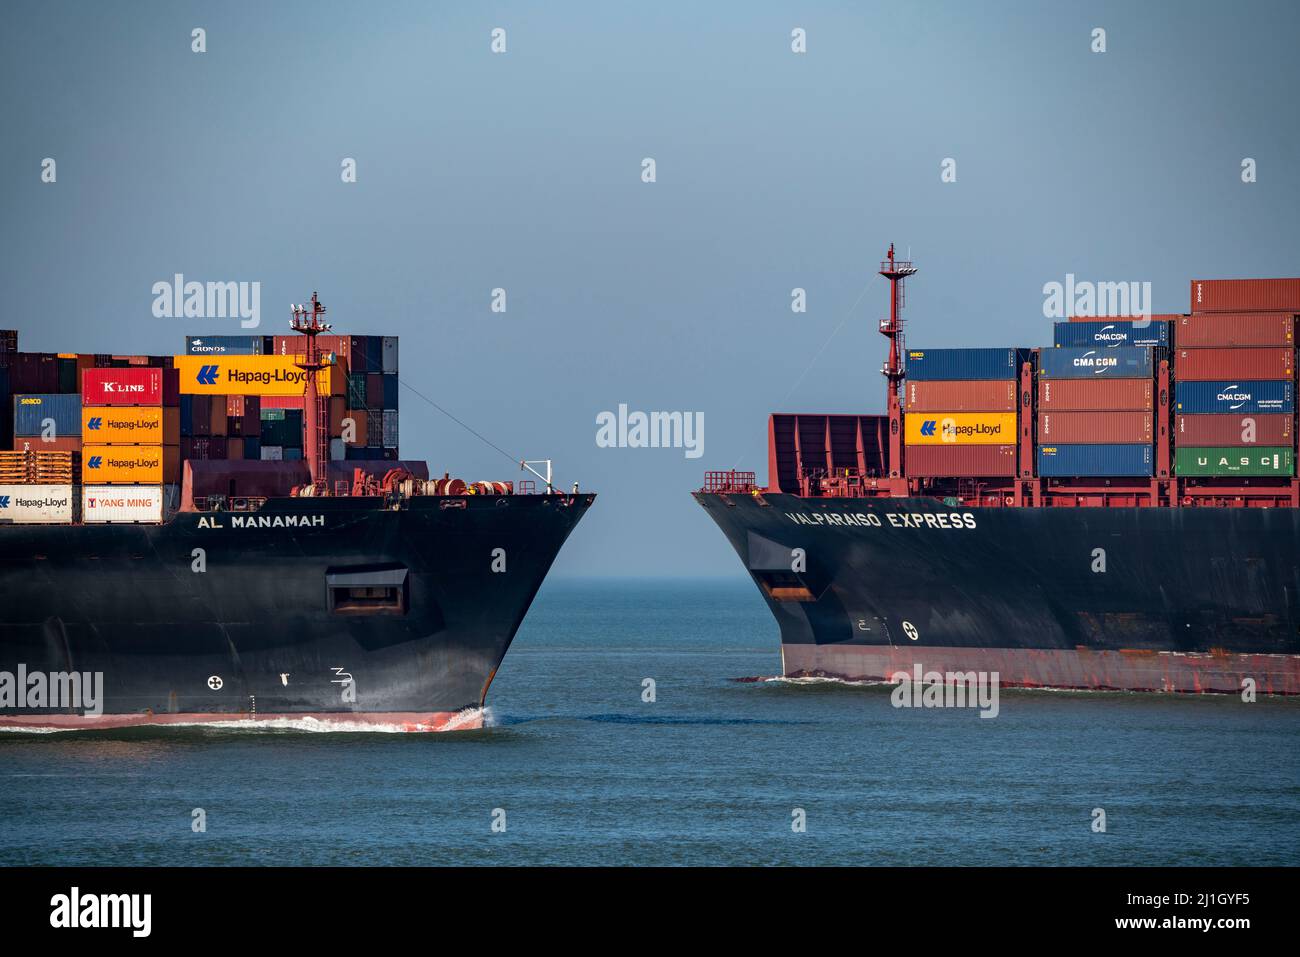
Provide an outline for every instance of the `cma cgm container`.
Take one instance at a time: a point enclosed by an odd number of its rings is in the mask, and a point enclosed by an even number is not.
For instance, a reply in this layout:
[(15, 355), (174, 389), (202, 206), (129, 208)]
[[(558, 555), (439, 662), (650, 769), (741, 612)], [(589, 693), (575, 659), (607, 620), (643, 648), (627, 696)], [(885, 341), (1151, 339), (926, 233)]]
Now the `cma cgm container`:
[(78, 394), (45, 394), (41, 395), (15, 395), (14, 400), (14, 435), (23, 437), (40, 436), (45, 432), (47, 421), (52, 425), (54, 436), (64, 437), (79, 436), (81, 432), (81, 400)]
[(1162, 321), (1111, 321), (1103, 320), (1087, 322), (1058, 322), (1054, 324), (1054, 346), (1059, 347), (1143, 347), (1168, 347), (1170, 340), (1169, 323)]
[(1038, 359), (1039, 377), (1044, 378), (1152, 378), (1154, 369), (1152, 348), (1147, 347), (1081, 348), (1066, 348), (1040, 349)]
[(1176, 348), (1257, 347), (1294, 347), (1296, 316), (1284, 313), (1233, 313), (1229, 314), (1213, 314), (1181, 317), (1176, 327), (1174, 343)]
[(73, 521), (72, 497), (73, 485), (19, 484), (15, 485), (0, 485), (0, 524), (67, 524)]
[(92, 406), (119, 406), (164, 405), (164, 369), (141, 366), (131, 366), (119, 368), (87, 368), (82, 375), (82, 403)]
[(1281, 312), (1300, 313), (1300, 278), (1279, 279), (1201, 280), (1191, 280), (1191, 313), (1238, 312)]
[(1131, 476), (1150, 477), (1153, 472), (1152, 446), (1147, 444), (1061, 444), (1038, 447), (1038, 476), (1043, 477), (1111, 477)]
[(1203, 381), (1233, 378), (1259, 380), (1293, 378), (1295, 349), (1291, 348), (1199, 348), (1195, 349), (1179, 349), (1174, 358), (1174, 374), (1178, 381)]
[(1177, 445), (1191, 447), (1292, 446), (1294, 416), (1286, 414), (1243, 415), (1239, 414), (1179, 414), (1175, 416), (1174, 440)]
[(1084, 443), (1109, 444), (1130, 444), (1151, 443), (1153, 439), (1153, 414), (1146, 411), (1115, 411), (1100, 415), (1093, 411), (1058, 412), (1040, 410), (1037, 420), (1037, 441), (1045, 445)]
[(1038, 406), (1040, 410), (1066, 411), (1121, 411), (1126, 410), (1149, 411), (1153, 409), (1153, 382), (1149, 379), (1101, 379), (1040, 379), (1038, 385)]
[(931, 477), (1015, 477), (1017, 458), (1015, 445), (925, 445), (907, 447), (905, 453), (905, 472), (908, 477), (924, 478)]
[[(1016, 413), (983, 413), (937, 412), (906, 415), (904, 423), (905, 441), (907, 445), (1006, 445), (1016, 442)], [(389, 443), (386, 433), (385, 446), (395, 446), (397, 442)]]
[(1294, 413), (1294, 383), (1280, 380), (1263, 381), (1237, 380), (1222, 381), (1197, 381), (1177, 382), (1175, 389), (1175, 411), (1183, 413)]
[(1001, 380), (931, 381), (905, 381), (906, 411), (911, 412), (926, 412), (945, 411), (966, 412), (970, 411), (1013, 412), (1017, 409), (1017, 382), (1011, 379)]
[(1194, 447), (1180, 448), (1176, 451), (1174, 467), (1176, 475), (1198, 477), (1233, 476), (1268, 477), (1290, 477), (1294, 475), (1294, 461), (1291, 446), (1278, 447), (1242, 448), (1225, 447), (1199, 448)]
[(1029, 351), (1024, 349), (908, 349), (906, 353), (906, 375), (908, 380), (916, 381), (989, 380), (1005, 380), (1018, 378), (1021, 363), (1028, 360)]
[(86, 523), (132, 523), (136, 522), (155, 523), (161, 522), (163, 517), (163, 489), (153, 486), (98, 486), (88, 485), (83, 487), (82, 502), (82, 520)]

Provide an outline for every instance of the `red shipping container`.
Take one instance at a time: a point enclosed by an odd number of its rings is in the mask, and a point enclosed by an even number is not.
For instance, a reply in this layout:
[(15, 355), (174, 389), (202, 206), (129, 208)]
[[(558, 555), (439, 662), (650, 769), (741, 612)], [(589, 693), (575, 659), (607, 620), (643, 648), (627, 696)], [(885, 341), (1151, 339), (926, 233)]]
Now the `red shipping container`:
[(1143, 411), (1123, 411), (1099, 412), (1091, 411), (1039, 412), (1037, 423), (1037, 439), (1040, 444), (1145, 444), (1153, 441), (1153, 413)]
[(260, 397), (260, 409), (296, 409), (300, 410), (304, 408), (305, 400), (304, 396), (274, 396), (264, 395)]
[(243, 396), (243, 416), (248, 420), (255, 422), (260, 421), (261, 396)]
[(368, 443), (368, 415), (367, 410), (346, 410), (344, 418), (351, 419), (355, 430), (354, 435), (354, 441), (347, 443), (354, 447), (365, 447)]
[(1292, 446), (1293, 416), (1289, 414), (1197, 414), (1183, 415), (1175, 415), (1174, 442), (1185, 447), (1249, 446)]
[(1207, 348), (1178, 350), (1175, 354), (1174, 374), (1180, 381), (1206, 381), (1228, 379), (1267, 380), (1285, 380), (1293, 378), (1295, 350), (1290, 348)]
[(329, 435), (336, 438), (342, 436), (342, 421), (346, 413), (346, 401), (344, 397), (332, 396), (329, 401), (328, 407), (329, 421)]
[(227, 397), (218, 395), (211, 397), (210, 416), (210, 429), (208, 434), (212, 436), (226, 436), (228, 426), (228, 417), (226, 413)]
[(366, 374), (366, 404), (368, 408), (380, 410), (384, 408), (383, 374), (371, 372)]
[(245, 413), (245, 404), (243, 395), (228, 395), (226, 398), (226, 405), (225, 414), (229, 417), (242, 417)]
[(1294, 346), (1296, 319), (1288, 313), (1220, 313), (1182, 317), (1174, 328), (1174, 344), (1176, 348)]
[(970, 380), (966, 381), (905, 381), (906, 410), (916, 412), (1017, 411), (1018, 383), (1014, 380)]
[(366, 356), (366, 337), (358, 336), (350, 336), (349, 341), (348, 353), (349, 365), (349, 371), (353, 373), (368, 373), (372, 371), (383, 371), (381, 370), (372, 370), (369, 366)]
[(211, 432), (213, 397), (209, 395), (195, 395), (191, 397), (192, 405), (190, 431), (193, 436), (198, 437), (209, 436)]
[(1038, 386), (1038, 403), (1040, 410), (1047, 409), (1058, 411), (1151, 411), (1153, 407), (1153, 383), (1148, 379), (1041, 379)]
[(911, 445), (905, 448), (905, 472), (908, 477), (1015, 477), (1017, 457), (1015, 446), (976, 445), (951, 446), (935, 445), (919, 446)]
[[(317, 346), (322, 354), (332, 353), (351, 368), (351, 345), (354, 337), (337, 335), (321, 335), (317, 337)], [(286, 336), (278, 335), (273, 337), (273, 347), (275, 355), (306, 355), (306, 337), (299, 334)]]
[(242, 460), (245, 454), (244, 438), (228, 438), (226, 442), (226, 455), (227, 459)]
[(1191, 280), (1191, 313), (1280, 312), (1300, 314), (1300, 278), (1278, 278), (1277, 279)]
[(102, 369), (98, 368), (85, 369), (82, 375), (82, 393), (84, 405), (105, 406), (159, 406), (164, 403), (163, 370), (144, 366)]
[(82, 448), (82, 440), (79, 436), (55, 438), (51, 441), (46, 441), (38, 436), (20, 436), (13, 439), (13, 451), (53, 452), (80, 452)]
[(196, 437), (182, 440), (180, 454), (183, 459), (214, 460), (225, 459), (227, 455), (227, 441), (225, 437)]
[[(1141, 316), (1107, 316), (1103, 317), (1093, 316), (1072, 316), (1067, 317), (1069, 322), (1121, 321), (1130, 322), (1146, 318)], [(1149, 318), (1153, 321), (1176, 321), (1183, 318), (1182, 314), (1152, 314)]]

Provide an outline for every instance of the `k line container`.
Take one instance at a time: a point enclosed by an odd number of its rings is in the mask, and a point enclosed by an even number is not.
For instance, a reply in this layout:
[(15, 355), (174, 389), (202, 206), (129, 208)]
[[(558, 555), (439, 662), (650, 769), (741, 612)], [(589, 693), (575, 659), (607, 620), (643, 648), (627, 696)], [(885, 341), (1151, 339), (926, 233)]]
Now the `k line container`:
[(1278, 278), (1274, 279), (1191, 280), (1191, 313), (1236, 312), (1288, 312), (1300, 315), (1300, 278)]
[(164, 404), (164, 370), (152, 367), (134, 366), (119, 368), (88, 368), (82, 372), (82, 401), (84, 405), (99, 406), (156, 406)]
[(159, 406), (123, 407), (103, 406), (99, 407), (83, 407), (80, 411), (80, 427), (83, 438), (87, 441), (100, 444), (177, 444), (179, 437), (177, 423), (178, 415), (176, 409), (165, 409)]
[(1175, 416), (1173, 438), (1177, 446), (1196, 447), (1276, 446), (1291, 446), (1293, 441), (1293, 416), (1286, 414), (1256, 414), (1252, 415), (1230, 414), (1179, 414)]
[(1239, 476), (1244, 477), (1292, 477), (1294, 473), (1294, 461), (1291, 446), (1251, 448), (1227, 447), (1198, 448), (1194, 447), (1181, 447), (1176, 450), (1174, 468), (1176, 475), (1187, 477)]
[(14, 436), (40, 436), (45, 432), (47, 420), (53, 430), (51, 434), (56, 437), (72, 437), (81, 435), (81, 397), (77, 394), (47, 394), (43, 395), (15, 395), (13, 401)]
[(939, 411), (962, 412), (1013, 412), (1017, 410), (1018, 381), (1009, 379), (1004, 381), (994, 380), (915, 381), (905, 380), (904, 392), (907, 412), (930, 412)]
[(1021, 363), (1028, 360), (1028, 349), (910, 349), (906, 349), (906, 376), (909, 381), (1000, 380), (1018, 379)]
[(82, 456), (82, 467), (83, 481), (89, 484), (111, 485), (128, 484), (161, 485), (164, 481), (164, 447), (157, 445), (126, 446), (94, 445), (83, 445)]
[(1173, 369), (1177, 381), (1210, 381), (1230, 378), (1260, 380), (1293, 378), (1295, 350), (1291, 348), (1205, 348), (1201, 349), (1180, 349), (1175, 353)]
[(1147, 347), (1081, 348), (1065, 348), (1040, 349), (1038, 357), (1038, 369), (1040, 378), (1131, 378), (1148, 379), (1152, 378), (1154, 370), (1152, 349)]
[(1175, 328), (1174, 344), (1176, 348), (1204, 348), (1295, 347), (1296, 316), (1284, 313), (1232, 313), (1228, 314), (1210, 314), (1181, 317)]
[(157, 523), (163, 520), (163, 489), (156, 486), (98, 486), (88, 485), (83, 487), (82, 498), (82, 521), (89, 524), (98, 523)]
[(73, 485), (61, 485), (19, 484), (15, 485), (0, 485), (0, 524), (70, 524), (73, 519)]
[(910, 477), (922, 478), (933, 477), (1013, 477), (1016, 473), (1017, 458), (1015, 445), (926, 445), (922, 446), (906, 446), (905, 451), (905, 474)]
[(1042, 445), (1065, 444), (1150, 444), (1153, 440), (1153, 413), (1143, 411), (1119, 411), (1100, 413), (1089, 411), (1061, 412), (1039, 410), (1037, 421), (1037, 440)]
[(1063, 411), (1151, 411), (1153, 407), (1154, 385), (1151, 379), (1040, 379), (1038, 383), (1038, 406), (1041, 414), (1042, 410)]
[(1262, 381), (1240, 380), (1221, 381), (1180, 381), (1174, 387), (1174, 411), (1184, 413), (1228, 414), (1279, 413), (1289, 414), (1294, 412), (1294, 388), (1292, 382), (1277, 380)]
[[(905, 444), (912, 446), (941, 445), (1000, 445), (1015, 444), (1017, 414), (984, 412), (937, 412), (933, 413), (908, 413), (904, 420)], [(395, 446), (397, 442), (389, 443), (386, 430), (384, 446)]]
[(1150, 477), (1153, 472), (1152, 446), (1148, 444), (1060, 444), (1038, 446), (1038, 476), (1043, 477)]
[(1100, 320), (1088, 322), (1058, 322), (1054, 324), (1054, 346), (1059, 347), (1085, 347), (1090, 348), (1129, 347), (1168, 347), (1170, 342), (1170, 324), (1164, 321), (1147, 321)]

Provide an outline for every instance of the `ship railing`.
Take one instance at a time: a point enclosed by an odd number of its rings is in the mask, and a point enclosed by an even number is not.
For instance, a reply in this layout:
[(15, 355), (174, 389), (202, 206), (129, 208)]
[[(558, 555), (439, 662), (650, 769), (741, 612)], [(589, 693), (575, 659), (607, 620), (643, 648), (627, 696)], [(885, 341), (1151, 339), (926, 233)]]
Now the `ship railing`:
[(700, 491), (707, 493), (722, 494), (749, 494), (756, 490), (756, 473), (751, 471), (724, 470), (726, 471), (706, 471), (704, 484)]
[(194, 498), (195, 511), (256, 511), (262, 508), (268, 499), (262, 496), (199, 496)]

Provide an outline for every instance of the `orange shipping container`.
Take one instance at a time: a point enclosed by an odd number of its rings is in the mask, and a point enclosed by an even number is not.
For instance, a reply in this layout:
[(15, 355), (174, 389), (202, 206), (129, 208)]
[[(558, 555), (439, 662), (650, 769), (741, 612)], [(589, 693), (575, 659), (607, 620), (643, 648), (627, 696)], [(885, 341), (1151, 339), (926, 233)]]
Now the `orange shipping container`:
[[(157, 485), (164, 482), (164, 447), (155, 445), (121, 446), (99, 445), (84, 445), (82, 453), (82, 471), (84, 484), (148, 484)], [(171, 449), (178, 458), (178, 448), (172, 445)]]

